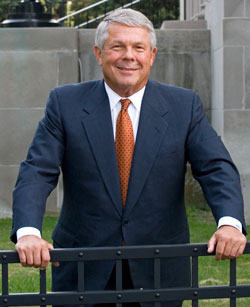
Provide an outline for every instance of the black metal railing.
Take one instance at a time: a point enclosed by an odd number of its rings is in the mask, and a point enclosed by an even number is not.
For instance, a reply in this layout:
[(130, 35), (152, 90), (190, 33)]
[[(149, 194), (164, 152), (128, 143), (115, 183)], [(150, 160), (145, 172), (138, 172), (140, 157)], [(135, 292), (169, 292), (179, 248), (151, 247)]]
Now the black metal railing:
[[(16, 251), (0, 251), (0, 262), (2, 265), (2, 295), (0, 295), (0, 306), (32, 306), (65, 305), (69, 304), (79, 306), (84, 306), (85, 304), (108, 303), (117, 303), (116, 307), (121, 307), (124, 302), (154, 302), (154, 307), (159, 307), (161, 301), (185, 300), (192, 300), (192, 306), (197, 306), (200, 299), (209, 299), (230, 298), (230, 307), (236, 307), (236, 298), (245, 297), (250, 297), (250, 284), (238, 285), (236, 277), (236, 260), (230, 260), (230, 280), (229, 285), (212, 286), (200, 287), (198, 277), (198, 258), (204, 256), (212, 256), (207, 251), (207, 244), (182, 244), (180, 245), (140, 246), (135, 246), (92, 248), (58, 249), (51, 251), (51, 261), (73, 261), (78, 263), (78, 287), (77, 291), (71, 292), (47, 292), (46, 281), (46, 270), (40, 271), (40, 293), (9, 293), (8, 278), (8, 265), (12, 263), (18, 263), (19, 259)], [(110, 260), (112, 259), (116, 260), (116, 290), (112, 291), (108, 290), (98, 291), (85, 291), (84, 282), (84, 265), (86, 261), (101, 260)], [(154, 263), (154, 289), (142, 289), (122, 290), (122, 259), (153, 259)], [(161, 271), (161, 259), (170, 257), (190, 257), (192, 266), (192, 278), (190, 287), (176, 288), (162, 288), (160, 275)], [(243, 254), (250, 254), (250, 242), (248, 242)]]

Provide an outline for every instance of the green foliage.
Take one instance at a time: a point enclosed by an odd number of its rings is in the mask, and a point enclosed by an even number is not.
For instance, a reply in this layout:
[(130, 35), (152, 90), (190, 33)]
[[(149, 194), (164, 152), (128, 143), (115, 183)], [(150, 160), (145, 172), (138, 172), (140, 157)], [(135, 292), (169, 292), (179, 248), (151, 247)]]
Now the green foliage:
[[(142, 1), (131, 6), (131, 8), (138, 10), (145, 14), (154, 24), (155, 28), (159, 28), (163, 20), (170, 19), (176, 19), (179, 14), (179, 10), (178, 5), (179, 1), (173, 0), (164, 1), (162, 0), (142, 0)], [(126, 4), (129, 1), (121, 0), (109, 0), (101, 5), (80, 14), (72, 18), (69, 22), (70, 24), (75, 26), (83, 23), (87, 21), (95, 18), (101, 15), (105, 14)], [(72, 0), (72, 3), (70, 7), (70, 11), (76, 11), (82, 8), (98, 2), (100, 0)], [(86, 27), (95, 28), (99, 22), (99, 19), (97, 22), (89, 23)]]
[[(58, 0), (40, 0), (41, 4), (45, 6), (46, 9), (49, 9), (50, 6), (52, 9), (52, 15), (53, 19), (57, 19), (63, 16), (65, 16), (66, 12), (64, 9), (64, 1), (66, 4), (66, 1)], [(61, 12), (62, 10), (62, 14)]]
[[(170, 19), (175, 19), (178, 17), (179, 11), (178, 5), (179, 1), (177, 0), (141, 0), (141, 2), (135, 4), (130, 7), (138, 10), (147, 15), (149, 19), (153, 22), (155, 28), (159, 28), (163, 20)], [(41, 3), (47, 7), (52, 6), (52, 13), (54, 20), (88, 6), (100, 1), (101, 0), (72, 0), (70, 6), (69, 3), (71, 1), (61, 0), (40, 0)], [(67, 26), (76, 26), (101, 15), (105, 14), (126, 4), (129, 1), (123, 0), (110, 0), (92, 9), (82, 13), (66, 21), (65, 24)], [(22, 0), (0, 0), (0, 23), (7, 18), (9, 3), (12, 6), (19, 4)], [(100, 20), (96, 22), (90, 23), (86, 27), (95, 28)]]
[(0, 22), (4, 21), (6, 18), (7, 20), (7, 16), (9, 4), (10, 1), (8, 0), (1, 0), (0, 5)]

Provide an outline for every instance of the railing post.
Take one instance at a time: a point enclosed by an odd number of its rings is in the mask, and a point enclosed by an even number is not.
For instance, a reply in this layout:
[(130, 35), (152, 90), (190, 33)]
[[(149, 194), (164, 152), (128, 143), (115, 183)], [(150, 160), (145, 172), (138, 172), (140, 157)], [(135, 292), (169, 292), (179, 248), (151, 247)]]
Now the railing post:
[[(2, 263), (2, 294), (4, 295), (8, 295), (8, 263)], [(5, 255), (3, 255), (2, 258), (7, 261), (7, 256)]]
[[(40, 270), (40, 294), (42, 295), (46, 295), (46, 270)], [(39, 306), (44, 307), (42, 306), (47, 306), (46, 302), (46, 298), (45, 296), (41, 296), (41, 305)]]
[[(79, 252), (78, 256), (80, 260), (79, 259), (77, 267), (78, 279), (78, 289), (77, 289), (79, 293), (83, 292), (85, 287), (84, 282), (85, 275), (84, 272), (84, 264), (85, 264), (82, 258), (83, 258), (84, 254), (81, 252)], [(80, 301), (83, 300), (83, 296), (81, 295), (79, 295), (79, 299)], [(84, 305), (79, 305), (79, 307), (84, 307)]]
[[(116, 260), (116, 291), (122, 291), (122, 261), (123, 260), (120, 259)], [(122, 307), (122, 304), (117, 302), (116, 307)], [(119, 252), (118, 250), (117, 254)]]
[[(156, 289), (160, 289), (161, 287), (161, 265), (160, 258), (154, 258), (154, 288)], [(155, 302), (154, 307), (160, 307), (161, 305), (161, 303), (159, 302)], [(160, 250), (159, 249), (155, 249), (155, 255), (159, 255), (160, 254)], [(160, 294), (158, 293), (156, 293), (156, 297), (159, 297)]]
[[(192, 288), (198, 288), (198, 256), (192, 256)], [(193, 299), (192, 302), (192, 307), (198, 307), (199, 303), (198, 304), (198, 299)], [(196, 296), (198, 296), (198, 294), (195, 290), (193, 293), (194, 298)], [(199, 249), (195, 248), (193, 250), (194, 253), (197, 253)]]
[[(236, 286), (236, 259), (231, 259), (230, 262), (230, 287), (232, 287)], [(230, 307), (236, 307), (236, 299), (235, 297), (231, 297), (230, 300)], [(233, 296), (236, 292), (236, 290), (234, 289), (233, 290), (232, 288), (231, 293)]]

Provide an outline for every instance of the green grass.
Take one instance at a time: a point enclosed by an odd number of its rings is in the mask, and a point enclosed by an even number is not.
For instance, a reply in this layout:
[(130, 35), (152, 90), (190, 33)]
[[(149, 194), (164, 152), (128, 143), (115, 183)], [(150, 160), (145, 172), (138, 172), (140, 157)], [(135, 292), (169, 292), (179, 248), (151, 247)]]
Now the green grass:
[[(210, 210), (208, 208), (188, 207), (187, 210), (190, 228), (191, 242), (194, 243), (201, 243), (208, 242), (211, 236), (216, 230), (216, 226)], [(215, 261), (214, 256), (208, 257), (199, 257), (199, 286), (222, 285), (229, 285), (229, 261), (226, 260), (222, 261)], [(250, 262), (250, 255), (244, 255), (237, 260), (237, 284), (250, 284), (250, 270), (248, 270)], [(229, 299), (219, 299), (215, 300), (199, 300), (199, 306), (203, 307), (226, 306), (230, 306)], [(237, 307), (250, 307), (250, 298), (237, 299)], [(185, 301), (182, 307), (187, 307), (191, 306), (191, 301)], [(250, 231), (250, 227), (248, 227), (248, 232)]]
[[(216, 261), (213, 256), (209, 257), (199, 257), (199, 282), (200, 286), (219, 285), (229, 285), (229, 261)], [(216, 226), (210, 211), (206, 208), (188, 207), (187, 210), (189, 220), (191, 236), (191, 242), (198, 243), (207, 242), (212, 234), (216, 230)], [(24, 268), (17, 264), (9, 265), (9, 293), (39, 292), (39, 274), (37, 269), (31, 268)], [(250, 270), (248, 269), (250, 264), (250, 255), (244, 255), (239, 259), (237, 261), (237, 282), (240, 284), (250, 284)], [(11, 226), (11, 219), (0, 219), (0, 250), (10, 250), (14, 249), (14, 244), (9, 241), (9, 233)], [(58, 217), (47, 216), (44, 220), (43, 231), (43, 238), (46, 240), (51, 242), (50, 235)], [(201, 300), (198, 305), (202, 307), (226, 306), (230, 306), (229, 299), (221, 299), (219, 300)], [(241, 299), (237, 299), (237, 307), (250, 307), (250, 298), (243, 298)], [(47, 280), (48, 290), (50, 290), (51, 278), (50, 274), (52, 270), (48, 266), (47, 273)], [(187, 301), (182, 305), (185, 307), (191, 307), (191, 301)], [(250, 226), (247, 231), (250, 232)]]
[[(24, 268), (19, 264), (10, 264), (9, 267), (9, 293), (14, 293), (39, 292), (39, 283), (40, 279), (38, 269), (32, 268)], [(9, 234), (11, 227), (11, 219), (0, 219), (0, 250), (11, 250), (15, 249), (15, 245), (9, 240)], [(46, 216), (44, 219), (43, 228), (43, 238), (48, 241), (52, 243), (52, 241), (50, 237), (55, 224), (57, 220), (57, 217)], [(51, 268), (49, 265), (46, 271), (48, 288), (50, 289), (51, 281)], [(1, 284), (0, 286), (0, 292), (1, 290)]]

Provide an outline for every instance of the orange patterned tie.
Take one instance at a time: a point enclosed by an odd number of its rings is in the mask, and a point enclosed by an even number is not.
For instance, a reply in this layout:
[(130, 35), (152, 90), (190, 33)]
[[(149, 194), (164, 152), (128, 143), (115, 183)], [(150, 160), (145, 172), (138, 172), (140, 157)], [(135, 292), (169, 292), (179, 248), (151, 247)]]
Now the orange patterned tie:
[(131, 102), (129, 99), (122, 99), (120, 100), (122, 107), (117, 119), (116, 130), (116, 148), (118, 164), (120, 180), (122, 199), (123, 206), (125, 206), (126, 199), (129, 180), (131, 166), (132, 162), (134, 147), (134, 139), (132, 123), (129, 116), (128, 111), (128, 107)]

